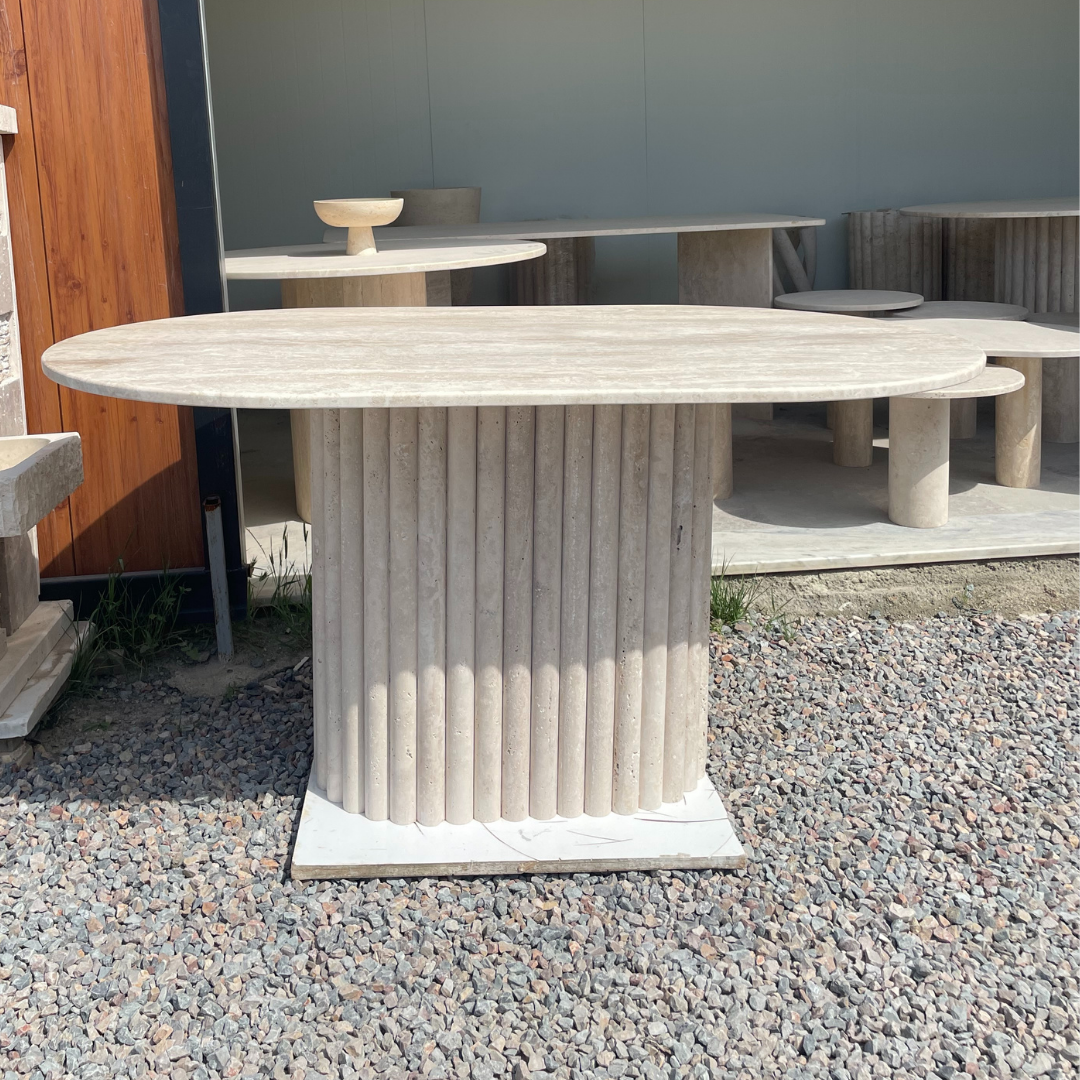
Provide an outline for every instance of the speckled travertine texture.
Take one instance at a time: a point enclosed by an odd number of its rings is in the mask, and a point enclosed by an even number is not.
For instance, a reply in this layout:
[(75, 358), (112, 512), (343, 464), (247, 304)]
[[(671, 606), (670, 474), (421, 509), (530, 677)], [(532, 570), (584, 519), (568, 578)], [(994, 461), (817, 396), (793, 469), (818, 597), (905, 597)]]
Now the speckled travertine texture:
[(699, 403), (861, 399), (911, 393), (972, 379), (985, 366), (982, 348), (926, 326), (759, 308), (714, 308), (698, 306), (569, 306), (534, 308), (415, 308), (303, 309), (225, 313), (119, 326), (75, 337), (52, 346), (43, 356), (44, 371), (65, 386), (111, 396), (182, 404), (270, 408), (398, 407), (480, 405)]
[(949, 218), (1007, 218), (1076, 216), (1080, 215), (1080, 200), (1076, 195), (1060, 197), (945, 203), (918, 205), (901, 208), (901, 213), (930, 217)]

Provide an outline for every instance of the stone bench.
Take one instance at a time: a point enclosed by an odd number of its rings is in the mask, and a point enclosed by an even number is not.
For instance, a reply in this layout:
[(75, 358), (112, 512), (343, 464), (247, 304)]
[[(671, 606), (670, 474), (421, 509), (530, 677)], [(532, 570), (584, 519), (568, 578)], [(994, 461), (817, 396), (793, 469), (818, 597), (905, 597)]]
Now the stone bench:
[(948, 522), (949, 484), (950, 407), (952, 401), (1004, 395), (1020, 391), (1025, 383), (1025, 375), (1011, 368), (990, 364), (975, 378), (949, 387), (890, 398), (889, 427), (889, 517), (896, 524), (916, 528), (936, 528)]

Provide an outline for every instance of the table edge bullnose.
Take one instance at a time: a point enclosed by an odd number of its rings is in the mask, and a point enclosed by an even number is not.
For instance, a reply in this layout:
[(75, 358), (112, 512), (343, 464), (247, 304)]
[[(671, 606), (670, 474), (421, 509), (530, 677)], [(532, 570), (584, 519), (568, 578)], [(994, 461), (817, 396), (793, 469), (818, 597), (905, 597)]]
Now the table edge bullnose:
[[(997, 220), (1050, 217), (1080, 217), (1080, 198), (1072, 196), (1060, 196), (1043, 199), (1014, 199), (965, 201), (913, 205), (900, 208), (899, 213), (917, 216), (949, 219), (960, 218)], [(1050, 203), (1061, 202), (1075, 198), (1077, 202), (1073, 206), (1062, 208), (1039, 208), (1033, 205), (1026, 209), (1022, 208), (1023, 203), (1033, 204), (1043, 201)], [(1018, 207), (1013, 209), (1002, 208), (1010, 202)]]

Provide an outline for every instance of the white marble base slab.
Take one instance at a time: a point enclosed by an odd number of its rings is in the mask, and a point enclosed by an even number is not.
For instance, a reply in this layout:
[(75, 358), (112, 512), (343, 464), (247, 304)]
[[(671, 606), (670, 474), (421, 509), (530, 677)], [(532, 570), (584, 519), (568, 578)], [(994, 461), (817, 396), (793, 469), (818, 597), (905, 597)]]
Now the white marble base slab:
[(340, 806), (330, 803), (310, 777), (292, 859), (291, 877), (301, 880), (495, 875), (533, 873), (602, 873), (628, 870), (742, 868), (747, 859), (720, 796), (707, 778), (680, 802), (630, 816), (580, 817), (573, 819), (473, 822), (464, 825), (404, 826), (346, 813)]
[(69, 631), (63, 635), (0, 719), (0, 739), (18, 738), (32, 732), (58, 696), (70, 675), (79, 643), (91, 630), (89, 622), (79, 622), (71, 626)]

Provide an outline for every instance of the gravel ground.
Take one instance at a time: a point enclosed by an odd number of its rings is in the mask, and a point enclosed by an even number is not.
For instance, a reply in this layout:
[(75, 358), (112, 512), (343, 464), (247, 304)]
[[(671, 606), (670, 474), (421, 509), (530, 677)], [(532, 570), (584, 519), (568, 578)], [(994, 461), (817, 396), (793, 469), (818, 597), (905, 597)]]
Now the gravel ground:
[(230, 700), (182, 696), (163, 683), (115, 684), (64, 706), (28, 773), (0, 772), (0, 1074), (15, 1077), (211, 1076), (648, 1077), (1072, 1077), (1080, 1060), (1077, 1025), (1076, 614), (1014, 620), (942, 616), (914, 624), (822, 619), (806, 621), (792, 643), (744, 625), (716, 643), (711, 769), (741, 830), (751, 863), (741, 872), (294, 884), (285, 874), (309, 758), (310, 688), (303, 669), (266, 676)]

